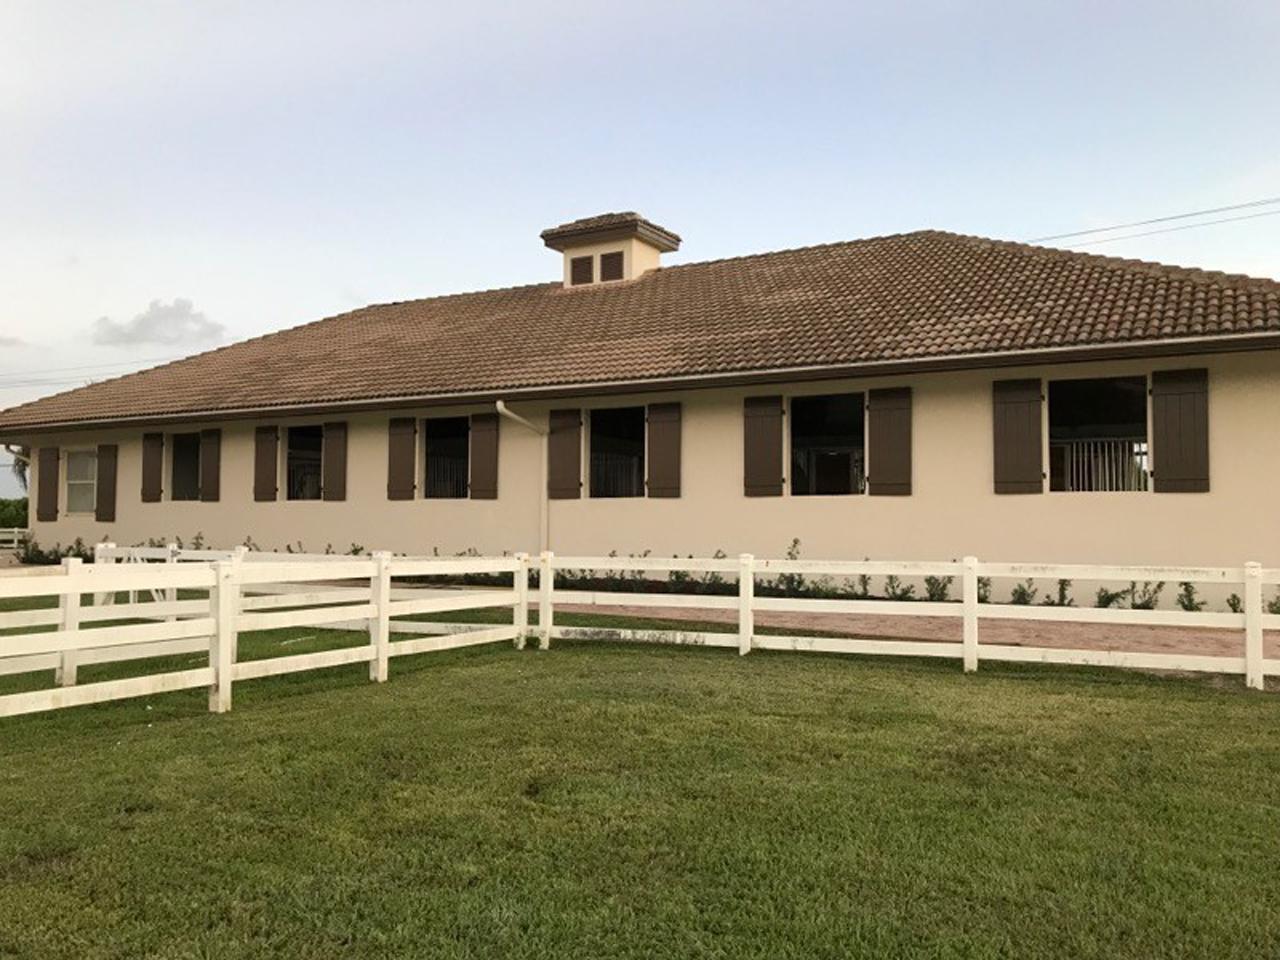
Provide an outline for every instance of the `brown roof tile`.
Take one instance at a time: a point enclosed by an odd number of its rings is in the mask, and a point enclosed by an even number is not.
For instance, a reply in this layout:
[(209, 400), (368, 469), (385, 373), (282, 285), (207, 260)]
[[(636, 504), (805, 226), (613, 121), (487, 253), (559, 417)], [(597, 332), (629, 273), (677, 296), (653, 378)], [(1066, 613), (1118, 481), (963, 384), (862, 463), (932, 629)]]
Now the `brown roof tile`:
[(1177, 338), (1280, 332), (1280, 282), (1082, 254), (932, 231), (663, 268), (629, 282), (565, 289), (560, 282), (372, 306), (26, 404), (0, 413), (0, 433), (50, 426), (348, 402), (509, 393), (542, 388), (752, 373), (814, 367), (854, 367), (905, 359), (932, 359), (1067, 347), (1156, 343)]

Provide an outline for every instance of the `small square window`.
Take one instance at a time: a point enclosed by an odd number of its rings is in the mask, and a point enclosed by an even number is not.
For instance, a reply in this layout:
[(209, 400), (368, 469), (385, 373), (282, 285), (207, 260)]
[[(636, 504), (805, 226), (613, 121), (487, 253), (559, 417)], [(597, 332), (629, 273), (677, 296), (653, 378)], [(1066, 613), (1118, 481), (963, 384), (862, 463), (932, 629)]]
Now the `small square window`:
[(623, 268), (623, 255), (621, 251), (602, 254), (600, 258), (600, 281), (613, 281), (622, 280), (624, 275)]
[(791, 491), (792, 495), (838, 495), (863, 493), (865, 487), (864, 401), (862, 393), (794, 398), (791, 402), (791, 435), (792, 467)]
[(97, 457), (95, 451), (70, 451), (67, 456), (67, 513), (94, 513), (96, 506)]
[(571, 258), (570, 263), (570, 279), (571, 285), (578, 285), (591, 284), (594, 278), (593, 265), (593, 258), (589, 256)]
[(175, 501), (192, 501), (200, 499), (200, 436), (197, 432), (172, 435), (171, 492), (171, 499)]

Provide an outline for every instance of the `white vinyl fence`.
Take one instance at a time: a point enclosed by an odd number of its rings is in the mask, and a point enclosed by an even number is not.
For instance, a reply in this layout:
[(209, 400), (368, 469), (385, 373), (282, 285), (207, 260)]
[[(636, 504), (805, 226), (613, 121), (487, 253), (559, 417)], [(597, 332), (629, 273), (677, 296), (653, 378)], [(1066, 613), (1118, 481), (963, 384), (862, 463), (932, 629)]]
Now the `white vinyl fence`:
[(27, 538), (27, 531), (22, 528), (0, 528), (0, 550), (17, 550)]
[[(553, 638), (599, 637), (736, 648), (741, 655), (756, 649), (955, 658), (971, 673), (983, 660), (1058, 663), (1243, 675), (1248, 687), (1262, 689), (1266, 675), (1280, 675), (1280, 660), (1264, 658), (1263, 629), (1280, 629), (1280, 615), (1267, 612), (1263, 588), (1280, 584), (1280, 571), (1252, 563), (1236, 568), (1100, 566), (981, 562), (970, 556), (959, 562), (830, 561), (739, 558), (685, 559), (528, 556), (454, 558), (354, 557), (123, 547), (102, 545), (93, 565), (67, 559), (60, 567), (0, 571), (0, 600), (57, 597), (59, 606), (0, 613), (0, 631), (27, 631), (0, 635), (0, 675), (54, 670), (56, 688), (0, 696), (0, 717), (189, 688), (208, 688), (213, 712), (230, 709), (233, 682), (367, 661), (371, 680), (386, 681), (391, 657), (509, 640), (523, 648), (532, 604), (540, 610), (539, 647), (547, 649)], [(1241, 613), (980, 603), (980, 578), (1026, 580), (1167, 581), (1241, 588)], [(995, 619), (1200, 628), (1225, 631), (1239, 638), (1238, 655), (1163, 653), (981, 643), (981, 621)], [(956, 618), (962, 625), (959, 642), (769, 635), (755, 630), (756, 613), (778, 612)], [(959, 600), (944, 602), (757, 596), (757, 581), (784, 575), (852, 580), (861, 576), (950, 577), (960, 584)], [(737, 633), (557, 627), (554, 614), (557, 606), (681, 608), (736, 611)], [(367, 631), (367, 645), (238, 662), (237, 642), (240, 632), (300, 627)], [(80, 665), (192, 653), (208, 655), (204, 666), (154, 675), (76, 685)], [(512, 623), (495, 626), (425, 623), (403, 617), (496, 607), (513, 608)], [(556, 571), (629, 573), (628, 589), (584, 591), (555, 587)], [(512, 576), (512, 587), (445, 588), (395, 583), (397, 578), (452, 577), (483, 574)], [(718, 578), (737, 594), (671, 592), (669, 583), (654, 579), (674, 573)], [(538, 572), (537, 596), (530, 596), (530, 572)]]

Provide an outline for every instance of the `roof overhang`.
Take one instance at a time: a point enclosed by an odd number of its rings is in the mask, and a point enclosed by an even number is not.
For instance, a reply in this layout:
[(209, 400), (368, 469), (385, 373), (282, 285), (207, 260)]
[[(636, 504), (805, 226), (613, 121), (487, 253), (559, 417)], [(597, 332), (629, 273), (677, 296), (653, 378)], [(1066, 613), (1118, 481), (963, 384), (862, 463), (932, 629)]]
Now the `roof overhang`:
[(560, 252), (570, 248), (618, 240), (637, 238), (663, 252), (673, 252), (679, 249), (681, 239), (678, 235), (641, 217), (635, 217), (624, 222), (605, 226), (568, 224), (543, 231), (540, 235), (547, 247)]
[(405, 396), (385, 396), (200, 411), (178, 411), (77, 421), (0, 426), (0, 442), (16, 442), (45, 434), (113, 428), (253, 419), (276, 416), (301, 416), (485, 403), (542, 400), (742, 386), (941, 373), (1048, 364), (1062, 364), (1280, 350), (1280, 333), (1225, 335), (1097, 345), (873, 361), (855, 364), (751, 370), (633, 380), (572, 383)]

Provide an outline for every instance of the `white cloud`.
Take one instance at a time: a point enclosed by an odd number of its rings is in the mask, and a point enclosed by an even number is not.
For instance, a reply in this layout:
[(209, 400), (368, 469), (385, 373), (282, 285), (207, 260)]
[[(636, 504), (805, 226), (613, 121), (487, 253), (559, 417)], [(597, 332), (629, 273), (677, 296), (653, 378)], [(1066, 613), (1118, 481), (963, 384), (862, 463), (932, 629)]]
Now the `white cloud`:
[(0, 335), (0, 347), (20, 347), (26, 345), (25, 341), (20, 338), (6, 335)]
[(95, 344), (113, 346), (144, 344), (149, 343), (180, 346), (215, 342), (224, 338), (226, 328), (221, 324), (210, 320), (201, 312), (195, 310), (191, 300), (176, 297), (169, 305), (154, 299), (146, 311), (127, 321), (116, 321), (104, 316), (94, 322), (91, 338)]

